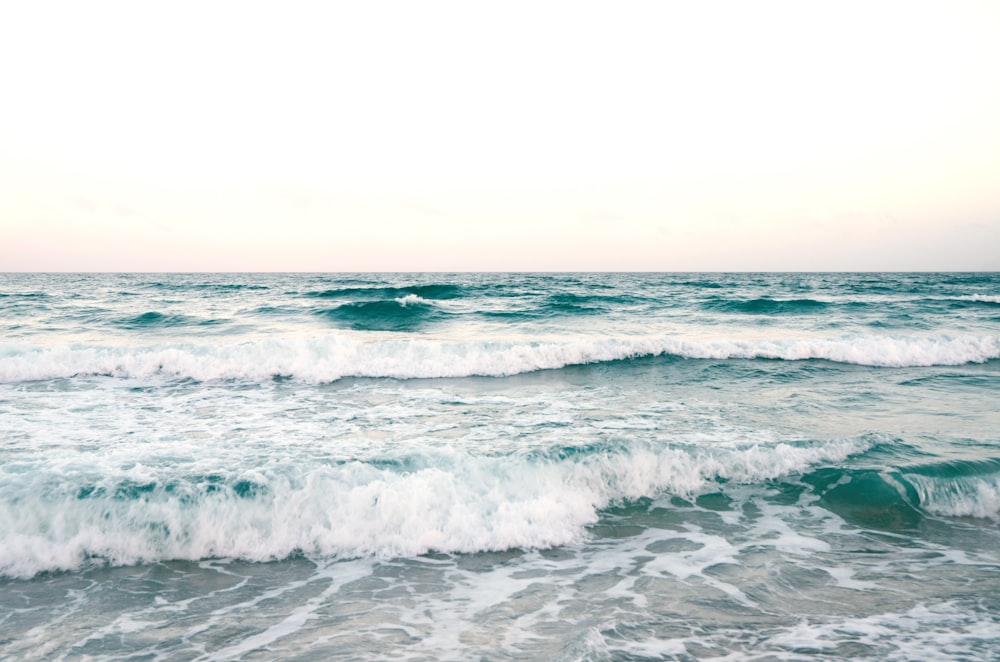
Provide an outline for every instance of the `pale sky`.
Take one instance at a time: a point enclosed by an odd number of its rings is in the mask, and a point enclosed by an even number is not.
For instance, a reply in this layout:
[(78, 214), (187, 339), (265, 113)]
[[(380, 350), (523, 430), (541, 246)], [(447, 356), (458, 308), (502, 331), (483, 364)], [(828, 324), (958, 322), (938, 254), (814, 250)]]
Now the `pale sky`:
[(0, 3), (0, 271), (813, 270), (1000, 270), (1000, 2), (807, 2), (287, 2), (11, 2)]

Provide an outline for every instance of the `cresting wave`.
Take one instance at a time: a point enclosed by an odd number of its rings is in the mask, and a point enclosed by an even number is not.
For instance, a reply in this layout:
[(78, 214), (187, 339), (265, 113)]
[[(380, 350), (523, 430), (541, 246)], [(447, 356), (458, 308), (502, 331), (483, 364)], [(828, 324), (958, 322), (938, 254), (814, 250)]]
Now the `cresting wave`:
[(356, 330), (375, 331), (411, 331), (416, 330), (425, 324), (445, 317), (446, 313), (437, 308), (429, 301), (415, 294), (408, 294), (392, 300), (380, 300), (344, 303), (333, 308), (317, 310), (316, 313), (343, 327)]
[(455, 342), (424, 340), (389, 340), (366, 342), (333, 334), (318, 337), (258, 341), (235, 344), (173, 344), (130, 346), (112, 346), (76, 344), (41, 348), (27, 344), (0, 344), (0, 382), (7, 383), (87, 376), (213, 380), (268, 380), (281, 376), (315, 384), (351, 377), (430, 378), (477, 376), (503, 376), (568, 366), (664, 355), (693, 359), (735, 359), (822, 360), (879, 367), (910, 367), (980, 363), (1000, 358), (1000, 336), (852, 336), (825, 339), (737, 340), (694, 340), (664, 336), (645, 338), (590, 338), (559, 342)]
[[(746, 300), (735, 300), (718, 297), (714, 297), (707, 300), (702, 304), (706, 309), (726, 312), (762, 315), (797, 314), (813, 314), (822, 312), (833, 304), (823, 301), (812, 299), (776, 299), (765, 297)], [(850, 305), (860, 305), (854, 302)]]
[(232, 557), (261, 561), (301, 554), (329, 557), (410, 557), (432, 551), (466, 553), (517, 548), (544, 548), (581, 541), (586, 535), (586, 527), (598, 521), (600, 510), (615, 503), (663, 494), (690, 494), (718, 481), (756, 483), (804, 470), (819, 463), (838, 462), (871, 446), (866, 440), (855, 439), (816, 444), (701, 448), (665, 447), (637, 444), (559, 459), (522, 456), (484, 457), (447, 450), (376, 464), (358, 461), (306, 466), (288, 463), (196, 476), (176, 476), (175, 469), (140, 466), (99, 476), (96, 469), (66, 473), (43, 471), (8, 474), (0, 487), (0, 575), (25, 578), (41, 572), (100, 564), (125, 565), (166, 560)]
[(982, 463), (984, 471), (962, 467), (951, 475), (939, 473), (902, 473), (901, 481), (916, 499), (922, 508), (931, 513), (944, 516), (972, 517), (1000, 522), (1000, 462), (995, 461), (990, 463)]
[(915, 528), (924, 516), (969, 517), (1000, 522), (1000, 461), (979, 463), (958, 462), (924, 467), (873, 469), (824, 468), (805, 476), (803, 480), (814, 487), (824, 506), (848, 521), (867, 528), (902, 530)]

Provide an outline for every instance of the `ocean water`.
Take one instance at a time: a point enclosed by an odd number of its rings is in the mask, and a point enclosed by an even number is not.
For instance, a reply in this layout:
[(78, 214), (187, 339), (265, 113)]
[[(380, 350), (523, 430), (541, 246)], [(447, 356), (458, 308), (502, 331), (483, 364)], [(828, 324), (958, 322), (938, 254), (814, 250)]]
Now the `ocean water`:
[(1000, 274), (10, 274), (0, 275), (0, 659), (175, 660), (471, 660), (999, 659), (1000, 655)]

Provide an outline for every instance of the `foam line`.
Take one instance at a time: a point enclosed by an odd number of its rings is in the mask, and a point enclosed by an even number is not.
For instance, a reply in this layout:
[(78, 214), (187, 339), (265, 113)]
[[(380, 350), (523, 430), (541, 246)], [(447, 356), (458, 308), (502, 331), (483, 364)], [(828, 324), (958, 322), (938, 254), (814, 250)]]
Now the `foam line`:
[(0, 381), (5, 383), (96, 375), (124, 378), (188, 378), (202, 381), (239, 379), (264, 381), (280, 375), (308, 382), (329, 382), (345, 377), (429, 378), (473, 376), (502, 376), (568, 366), (667, 354), (694, 359), (767, 359), (798, 360), (817, 359), (879, 367), (905, 367), (965, 364), (1000, 359), (1000, 336), (862, 336), (825, 339), (731, 340), (700, 341), (670, 337), (584, 339), (562, 342), (452, 342), (428, 340), (387, 340), (366, 342), (334, 334), (317, 337), (258, 341), (235, 344), (173, 344), (134, 346), (94, 345), (79, 344), (44, 347), (0, 343)]
[(290, 464), (231, 472), (224, 483), (173, 475), (171, 467), (145, 467), (143, 482), (128, 479), (130, 474), (91, 476), (75, 467), (72, 473), (37, 472), (4, 475), (0, 489), (0, 575), (29, 577), (41, 571), (77, 568), (94, 562), (126, 565), (170, 559), (196, 560), (220, 556), (262, 561), (303, 553), (328, 557), (410, 557), (434, 550), (466, 553), (517, 548), (544, 548), (582, 540), (601, 509), (620, 501), (663, 493), (691, 493), (719, 479), (752, 483), (805, 469), (817, 463), (837, 462), (868, 447), (863, 440), (846, 440), (818, 445), (778, 445), (707, 449), (678, 448), (641, 444), (556, 460), (525, 456), (475, 456), (452, 450), (427, 453), (412, 472), (359, 462), (305, 466)]

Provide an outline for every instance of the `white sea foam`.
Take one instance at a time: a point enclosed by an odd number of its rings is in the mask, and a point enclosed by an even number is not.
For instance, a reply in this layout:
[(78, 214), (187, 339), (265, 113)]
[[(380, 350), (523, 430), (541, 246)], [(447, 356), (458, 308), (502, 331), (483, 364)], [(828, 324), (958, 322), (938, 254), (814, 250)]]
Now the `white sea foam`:
[(824, 623), (803, 622), (762, 642), (764, 648), (798, 652), (805, 651), (815, 655), (821, 651), (830, 652), (845, 643), (860, 644), (872, 652), (868, 659), (906, 660), (939, 658), (960, 659), (988, 659), (984, 655), (995, 648), (1000, 638), (1000, 632), (994, 622), (980, 617), (957, 600), (928, 606), (919, 604), (903, 613), (888, 613)]
[(761, 358), (791, 360), (819, 359), (879, 367), (954, 365), (1000, 359), (1000, 336), (862, 336), (831, 338), (756, 340), (696, 340), (667, 336), (643, 338), (594, 338), (565, 341), (511, 342), (454, 342), (434, 340), (387, 340), (365, 342), (338, 334), (317, 337), (273, 339), (233, 344), (176, 344), (129, 346), (79, 344), (39, 347), (23, 344), (0, 344), (0, 383), (95, 375), (129, 378), (190, 378), (202, 381), (235, 379), (268, 380), (280, 374), (308, 382), (325, 382), (347, 377), (427, 378), (473, 376), (502, 376), (575, 365), (668, 354), (695, 359)]
[(415, 294), (408, 294), (394, 300), (402, 306), (415, 305), (432, 305), (432, 302)]
[(921, 507), (931, 513), (944, 516), (975, 517), (1000, 521), (1000, 474), (943, 478), (909, 474), (905, 477), (917, 491)]
[(979, 302), (992, 303), (1000, 303), (1000, 295), (972, 294), (974, 295), (967, 295), (956, 297), (958, 300)]
[(867, 447), (863, 441), (846, 440), (811, 446), (778, 445), (696, 450), (643, 444), (615, 452), (592, 453), (560, 461), (518, 456), (481, 457), (450, 450), (428, 454), (409, 471), (388, 469), (361, 462), (312, 466), (288, 465), (246, 470), (230, 478), (245, 481), (243, 493), (170, 474), (170, 468), (133, 467), (88, 483), (78, 472), (7, 474), (0, 492), (0, 574), (26, 577), (45, 570), (76, 568), (95, 557), (116, 565), (160, 560), (232, 557), (261, 560), (286, 557), (297, 552), (330, 557), (410, 557), (433, 550), (459, 552), (551, 547), (584, 539), (587, 525), (597, 522), (599, 510), (622, 499), (696, 491), (718, 478), (739, 482), (757, 482), (823, 462), (836, 462)]

